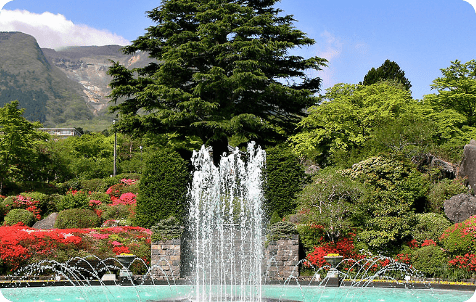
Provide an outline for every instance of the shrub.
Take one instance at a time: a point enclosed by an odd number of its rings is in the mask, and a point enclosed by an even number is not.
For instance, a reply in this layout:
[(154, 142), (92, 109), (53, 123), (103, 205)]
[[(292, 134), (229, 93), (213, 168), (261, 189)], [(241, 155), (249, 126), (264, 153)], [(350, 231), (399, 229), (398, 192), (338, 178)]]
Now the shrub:
[(92, 200), (98, 200), (102, 202), (100, 203), (106, 204), (111, 203), (111, 200), (109, 195), (105, 193), (101, 192), (91, 192), (91, 194), (89, 194), (89, 199)]
[(448, 269), (448, 260), (444, 251), (440, 247), (433, 245), (428, 245), (415, 250), (412, 252), (412, 256), (413, 266), (418, 270), (424, 273), (428, 277), (434, 277), (443, 275)]
[(25, 209), (11, 209), (13, 210), (9, 211), (5, 217), (4, 222), (5, 225), (11, 226), (21, 222), (22, 223), (27, 226), (28, 226), (32, 227), (36, 220), (35, 219), (35, 215), (31, 212)]
[(298, 234), (298, 232), (296, 228), (296, 225), (290, 222), (284, 221), (280, 221), (270, 226), (268, 230), (267, 236), (267, 240), (270, 241), (276, 241), (282, 239), (291, 239), (293, 235)]
[(152, 233), (152, 241), (161, 241), (180, 238), (183, 232), (184, 228), (180, 221), (173, 216), (170, 216), (169, 218), (161, 220), (155, 225), (151, 229)]
[(308, 252), (313, 250), (314, 246), (318, 246), (322, 244), (325, 240), (325, 234), (323, 225), (311, 224), (301, 224), (297, 225), (297, 229), (299, 236), (300, 241), (304, 248)]
[(107, 206), (101, 216), (103, 220), (116, 220), (127, 219), (131, 214), (130, 206), (119, 204), (120, 205), (111, 206)]
[(440, 214), (434, 213), (426, 213), (422, 214), (416, 214), (417, 223), (414, 229), (413, 234), (413, 238), (420, 243), (424, 243), (424, 240), (430, 239), (437, 242), (439, 238), (447, 228), (451, 226), (451, 222), (444, 216)]
[(336, 241), (338, 237), (346, 234), (351, 228), (354, 223), (355, 217), (359, 217), (356, 206), (366, 195), (366, 190), (364, 185), (331, 169), (326, 168), (319, 171), (317, 175), (313, 178), (313, 181), (304, 188), (299, 196), (298, 201), (300, 212), (307, 217), (309, 222), (324, 226), (326, 234), (329, 240)]
[(82, 228), (92, 228), (100, 226), (100, 219), (94, 211), (86, 209), (68, 209), (60, 212), (57, 217), (54, 227), (59, 229)]
[(139, 192), (137, 198), (137, 206), (135, 220), (136, 224), (145, 228), (149, 228), (158, 221), (173, 216), (183, 218), (187, 194), (187, 186), (190, 178), (190, 174), (187, 169), (187, 165), (176, 151), (162, 150), (152, 154), (147, 158), (145, 168), (139, 186)]
[(413, 209), (423, 207), (428, 187), (428, 182), (422, 174), (403, 158), (398, 158), (387, 156), (379, 156), (370, 158), (353, 165), (351, 169), (344, 170), (343, 174), (366, 184), (368, 191), (367, 198), (359, 202), (358, 208), (363, 215), (359, 215), (360, 225), (365, 229), (357, 234), (359, 243), (367, 245), (372, 252), (391, 252), (398, 248), (404, 242), (410, 238), (417, 221)]
[(0, 223), (2, 223), (6, 214), (7, 214), (7, 210), (3, 203), (0, 203)]
[(279, 216), (282, 217), (295, 212), (297, 195), (301, 190), (305, 182), (306, 178), (304, 170), (297, 157), (292, 153), (290, 149), (282, 145), (277, 147), (266, 149), (266, 167), (265, 171), (266, 179), (264, 190), (266, 201), (266, 210), (269, 216), (276, 211)]
[(4, 204), (7, 212), (13, 209), (24, 209), (29, 211), (34, 214), (36, 219), (41, 219), (41, 210), (39, 207), (39, 201), (32, 198), (21, 195), (17, 195), (19, 196), (12, 196), (6, 199), (5, 198)]
[(476, 253), (476, 244), (475, 240), (476, 230), (476, 216), (473, 216), (460, 223), (457, 223), (451, 226), (444, 231), (440, 238), (440, 241), (444, 248), (452, 256), (463, 255), (467, 253)]
[(43, 216), (47, 215), (55, 211), (56, 207), (53, 202), (49, 195), (39, 192), (28, 192), (26, 193), (21, 193), (22, 196), (31, 198), (32, 199), (38, 202), (37, 206), (40, 210)]
[(57, 209), (60, 211), (63, 210), (76, 208), (81, 209), (88, 209), (89, 207), (89, 203), (90, 199), (88, 194), (82, 191), (72, 190), (70, 190), (65, 194), (57, 205)]
[(465, 185), (465, 178), (457, 178), (452, 180), (448, 179), (444, 179), (440, 181), (435, 184), (430, 188), (428, 196), (427, 211), (432, 212), (443, 214), (444, 212), (444, 201), (449, 199), (453, 196), (463, 193), (468, 194), (470, 190)]
[(101, 178), (94, 178), (96, 179), (81, 180), (80, 183), (80, 188), (85, 191), (87, 192), (91, 191), (92, 192), (102, 192), (106, 190), (107, 188), (107, 184), (105, 180)]

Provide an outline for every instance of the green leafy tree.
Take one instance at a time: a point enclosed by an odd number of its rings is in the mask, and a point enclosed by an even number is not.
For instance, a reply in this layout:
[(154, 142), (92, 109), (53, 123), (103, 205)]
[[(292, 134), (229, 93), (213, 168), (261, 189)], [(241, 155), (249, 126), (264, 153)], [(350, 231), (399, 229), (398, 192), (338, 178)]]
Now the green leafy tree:
[(305, 58), (289, 54), (290, 49), (312, 45), (314, 41), (293, 26), (293, 16), (279, 14), (281, 10), (274, 7), (278, 0), (254, 1), (228, 0), (164, 0), (161, 5), (148, 13), (149, 18), (157, 24), (149, 27), (146, 34), (133, 41), (132, 45), (125, 47), (123, 52), (130, 54), (140, 51), (148, 53), (156, 61), (143, 68), (130, 70), (115, 62), (108, 72), (112, 77), (112, 101), (118, 104), (111, 109), (121, 114), (120, 129), (132, 133), (174, 133), (177, 139), (196, 139), (215, 148), (214, 154), (222, 155), (230, 138), (236, 146), (253, 139), (259, 143), (282, 141), (288, 133), (292, 133), (303, 114), (303, 109), (315, 103), (314, 93), (319, 91), (321, 78), (309, 76), (311, 70), (320, 70), (327, 60), (317, 57)]
[(424, 96), (424, 101), (432, 105), (437, 111), (448, 110), (453, 110), (464, 116), (466, 120), (465, 124), (471, 127), (476, 126), (476, 60), (473, 60), (463, 63), (457, 60), (452, 62), (450, 67), (442, 69), (441, 68), (442, 76), (434, 80), (431, 86), (434, 89), (438, 91), (438, 94), (432, 94)]
[(343, 174), (366, 185), (368, 190), (367, 198), (360, 201), (357, 205), (359, 212), (357, 224), (363, 228), (357, 235), (360, 248), (369, 249), (373, 252), (391, 252), (397, 250), (405, 240), (409, 240), (417, 222), (415, 210), (425, 204), (425, 196), (428, 190), (428, 183), (413, 166), (397, 158), (380, 156), (367, 159), (356, 164), (350, 169), (345, 170)]
[(39, 141), (44, 140), (49, 136), (45, 133), (36, 130), (42, 125), (38, 122), (29, 122), (23, 117), (24, 109), (20, 109), (18, 101), (13, 101), (0, 108), (0, 193), (3, 193), (4, 185), (8, 182), (31, 180), (31, 167), (35, 166), (36, 152), (36, 147)]
[(325, 95), (321, 97), (319, 105), (309, 108), (309, 115), (299, 123), (301, 132), (291, 137), (290, 140), (296, 153), (315, 159), (320, 163), (328, 164), (335, 155), (340, 152), (348, 152), (354, 149), (361, 149), (372, 136), (377, 129), (391, 125), (398, 120), (404, 120), (414, 116), (418, 117), (423, 115), (426, 109), (421, 106), (411, 98), (410, 92), (385, 82), (381, 82), (369, 86), (345, 84), (338, 84), (328, 89)]
[(358, 210), (357, 206), (360, 200), (366, 196), (366, 190), (364, 185), (329, 168), (320, 171), (314, 178), (311, 184), (308, 184), (302, 191), (298, 199), (298, 207), (309, 222), (323, 226), (323, 230), (328, 240), (335, 242), (342, 236), (346, 235), (354, 225), (353, 218), (358, 214)]
[(377, 68), (378, 69), (373, 68), (366, 74), (362, 83), (364, 85), (371, 85), (383, 81), (394, 81), (404, 86), (406, 90), (410, 90), (411, 86), (412, 86), (409, 80), (405, 76), (405, 72), (401, 69), (399, 65), (393, 61), (387, 59), (381, 66)]

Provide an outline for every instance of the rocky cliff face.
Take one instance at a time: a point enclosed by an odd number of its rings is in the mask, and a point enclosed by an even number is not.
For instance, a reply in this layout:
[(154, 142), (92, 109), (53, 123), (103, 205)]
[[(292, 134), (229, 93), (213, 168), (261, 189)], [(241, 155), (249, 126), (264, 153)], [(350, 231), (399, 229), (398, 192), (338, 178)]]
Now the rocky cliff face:
[(148, 64), (150, 60), (146, 54), (124, 55), (121, 50), (121, 46), (113, 45), (98, 47), (94, 46), (80, 47), (73, 47), (58, 51), (51, 49), (42, 49), (50, 63), (58, 68), (67, 75), (68, 78), (80, 84), (87, 103), (95, 115), (99, 115), (107, 110), (109, 100), (107, 97), (111, 91), (109, 84), (111, 77), (107, 74), (108, 68), (112, 65), (111, 60), (118, 62), (129, 68), (142, 67)]
[(20, 32), (0, 32), (0, 106), (15, 100), (19, 101), (21, 107), (25, 108), (24, 117), (32, 121), (41, 121), (46, 127), (62, 123), (68, 120), (87, 120), (93, 117), (91, 112), (84, 100), (82, 90), (79, 84), (68, 79), (64, 73), (49, 63), (34, 37)]

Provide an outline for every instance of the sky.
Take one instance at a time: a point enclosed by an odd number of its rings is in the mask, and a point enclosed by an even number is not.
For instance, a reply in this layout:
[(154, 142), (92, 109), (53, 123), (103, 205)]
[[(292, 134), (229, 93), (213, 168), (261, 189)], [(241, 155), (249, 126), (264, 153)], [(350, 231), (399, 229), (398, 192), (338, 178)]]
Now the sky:
[[(282, 0), (276, 6), (283, 10), (283, 14), (293, 15), (296, 21), (295, 26), (317, 42), (312, 46), (292, 51), (305, 57), (318, 56), (329, 60), (327, 68), (315, 74), (323, 79), (322, 91), (339, 83), (357, 84), (362, 81), (366, 73), (373, 67), (377, 68), (387, 59), (396, 62), (405, 73), (412, 85), (412, 96), (419, 100), (426, 94), (435, 93), (430, 86), (435, 79), (441, 76), (440, 69), (449, 67), (452, 61), (466, 62), (476, 58), (476, 11), (471, 4), (462, 0)], [(0, 0), (0, 31), (20, 31), (34, 36), (41, 47), (58, 49), (69, 46), (88, 45), (106, 45), (113, 44), (126, 45), (145, 33), (147, 27), (152, 26), (153, 22), (147, 18), (146, 12), (160, 5), (161, 0), (83, 0), (79, 1), (63, 0)]]

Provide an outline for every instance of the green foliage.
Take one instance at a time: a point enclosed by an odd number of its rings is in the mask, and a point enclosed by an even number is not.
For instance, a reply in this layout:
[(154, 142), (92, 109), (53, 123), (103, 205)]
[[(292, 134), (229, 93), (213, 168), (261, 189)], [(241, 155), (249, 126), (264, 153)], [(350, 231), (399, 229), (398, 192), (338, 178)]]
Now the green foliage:
[(111, 203), (111, 199), (109, 195), (105, 193), (101, 192), (91, 192), (91, 194), (89, 194), (89, 199), (92, 200), (98, 200), (102, 202), (100, 203), (106, 204)]
[(102, 220), (122, 220), (127, 219), (131, 216), (130, 210), (130, 206), (126, 205), (124, 205), (118, 204), (120, 205), (111, 206), (107, 206), (101, 216)]
[(464, 116), (466, 120), (465, 124), (471, 127), (476, 126), (476, 60), (471, 60), (465, 63), (464, 63), (457, 60), (452, 62), (450, 67), (441, 70), (443, 76), (433, 80), (432, 88), (437, 90), (439, 94), (432, 94), (424, 96), (424, 101), (432, 105), (438, 111), (449, 110), (453, 110)]
[(86, 209), (68, 209), (60, 212), (58, 214), (54, 227), (59, 229), (82, 228), (92, 228), (100, 226), (100, 220), (94, 211)]
[(297, 194), (301, 191), (305, 181), (305, 175), (304, 170), (297, 157), (291, 153), (289, 149), (284, 146), (270, 148), (266, 150), (266, 171), (265, 169), (266, 181), (265, 188), (266, 208), (268, 215), (275, 212), (282, 217), (295, 211)]
[(410, 82), (405, 76), (404, 71), (400, 69), (400, 66), (396, 63), (387, 59), (381, 66), (377, 68), (378, 69), (373, 68), (366, 74), (364, 78), (363, 85), (371, 85), (379, 82), (384, 81), (392, 80), (404, 86), (406, 90), (410, 90), (411, 86)]
[(36, 220), (35, 215), (31, 212), (27, 210), (23, 209), (11, 209), (6, 215), (4, 219), (4, 224), (9, 226), (14, 225), (21, 222), (22, 223), (27, 226), (28, 226), (32, 227)]
[(463, 193), (468, 194), (470, 190), (468, 188), (465, 184), (465, 179), (461, 178), (456, 178), (451, 180), (449, 179), (443, 179), (437, 183), (433, 184), (429, 190), (428, 199), (428, 211), (437, 213), (444, 214), (444, 201), (447, 200), (453, 196)]
[(415, 250), (412, 253), (412, 264), (414, 268), (424, 273), (428, 277), (438, 277), (446, 274), (446, 272), (448, 269), (448, 259), (446, 254), (440, 247), (432, 245), (428, 245)]
[(451, 226), (451, 223), (444, 215), (435, 213), (425, 213), (423, 214), (416, 214), (417, 222), (413, 231), (413, 238), (420, 243), (427, 239), (430, 239), (438, 243), (439, 238), (447, 228)]
[[(351, 150), (357, 150), (363, 147), (367, 141), (373, 137), (374, 130), (390, 125), (399, 119), (404, 120), (410, 117), (423, 115), (423, 111), (427, 110), (412, 99), (409, 91), (388, 84), (384, 82), (366, 86), (360, 85), (338, 84), (327, 90), (325, 95), (321, 97), (319, 105), (309, 108), (309, 115), (299, 123), (302, 132), (290, 137), (294, 152), (300, 155), (313, 159), (322, 164), (329, 164), (337, 154), (344, 154)], [(360, 156), (364, 158), (375, 154), (370, 150), (364, 150), (369, 152)]]
[(25, 193), (21, 193), (22, 196), (29, 197), (33, 199), (34, 200), (39, 201), (39, 203), (37, 207), (41, 210), (41, 215), (44, 217), (48, 216), (47, 215), (56, 211), (56, 206), (51, 195), (49, 195), (39, 192), (27, 192)]
[(307, 217), (308, 221), (323, 226), (328, 240), (335, 242), (342, 235), (346, 234), (354, 224), (353, 221), (358, 214), (356, 205), (360, 203), (362, 198), (366, 196), (366, 190), (364, 185), (329, 168), (320, 171), (313, 179), (312, 183), (307, 185), (302, 191), (299, 197), (298, 202), (300, 211)]
[(300, 224), (296, 226), (299, 236), (300, 243), (302, 244), (306, 252), (312, 251), (315, 246), (319, 246), (325, 239), (325, 234), (324, 227), (319, 225), (313, 224)]
[(152, 233), (152, 241), (164, 241), (168, 240), (181, 238), (182, 234), (184, 230), (184, 227), (181, 221), (172, 216), (161, 220), (151, 228)]
[(4, 193), (4, 185), (10, 182), (17, 182), (27, 180), (35, 180), (38, 175), (35, 167), (40, 163), (36, 160), (38, 154), (36, 149), (38, 141), (46, 139), (49, 136), (36, 130), (42, 125), (37, 122), (32, 123), (28, 121), (23, 117), (24, 109), (18, 109), (19, 104), (18, 101), (13, 101), (0, 108), (0, 193)]
[(177, 152), (166, 150), (161, 150), (153, 154), (147, 159), (146, 166), (139, 185), (139, 192), (137, 196), (137, 206), (135, 220), (136, 224), (143, 227), (149, 228), (158, 221), (173, 216), (182, 218), (185, 210), (187, 191), (187, 187), (190, 176), (185, 161), (181, 158)]
[(3, 203), (3, 200), (2, 202), (0, 197), (0, 224), (2, 223), (6, 214), (8, 210), (7, 209)]
[(276, 223), (282, 221), (282, 219), (279, 215), (277, 211), (274, 211), (269, 221), (269, 225), (275, 224)]
[(95, 178), (93, 179), (85, 179), (80, 181), (80, 188), (85, 191), (87, 192), (91, 191), (92, 192), (104, 192), (107, 188), (108, 187), (105, 179), (99, 178)]
[(404, 241), (410, 238), (413, 229), (417, 221), (413, 209), (424, 203), (424, 198), (427, 191), (427, 182), (418, 171), (408, 164), (395, 158), (389, 158), (381, 156), (367, 159), (354, 165), (351, 169), (345, 170), (344, 174), (367, 185), (368, 193), (367, 198), (361, 201), (357, 206), (360, 212), (359, 217), (363, 230), (357, 234), (357, 239), (372, 251), (379, 252), (388, 252), (394, 250)]
[(267, 234), (267, 240), (268, 242), (272, 241), (276, 241), (282, 239), (292, 239), (293, 235), (297, 235), (298, 233), (297, 228), (296, 230), (296, 225), (290, 222), (286, 221), (281, 221), (271, 225), (268, 229)]
[(88, 209), (89, 207), (89, 203), (90, 199), (88, 194), (86, 192), (80, 191), (71, 191), (64, 195), (60, 200), (57, 205), (57, 209), (60, 211), (68, 209)]
[[(113, 89), (111, 96), (113, 101), (119, 104), (112, 109), (121, 114), (119, 128), (130, 133), (172, 133), (186, 140), (200, 140), (205, 144), (215, 147), (226, 145), (228, 139), (238, 142), (256, 141), (260, 144), (284, 140), (286, 133), (294, 131), (295, 125), (303, 114), (303, 110), (315, 102), (313, 94), (319, 90), (321, 79), (309, 76), (309, 70), (320, 70), (327, 60), (316, 57), (306, 59), (288, 54), (292, 48), (311, 45), (315, 42), (293, 26), (292, 16), (281, 16), (280, 10), (273, 7), (277, 1), (226, 1), (168, 0), (147, 14), (157, 24), (148, 28), (146, 34), (133, 41), (132, 45), (125, 47), (125, 53), (129, 54), (142, 51), (161, 64), (153, 64), (132, 71), (116, 63), (108, 70), (113, 79), (110, 85)], [(149, 113), (143, 115), (135, 114), (143, 109)]]
[(473, 216), (460, 223), (457, 223), (451, 226), (444, 231), (440, 238), (440, 241), (444, 249), (452, 256), (463, 255), (467, 253), (472, 254), (476, 253), (476, 242), (474, 239), (474, 230), (476, 226), (476, 216)]

